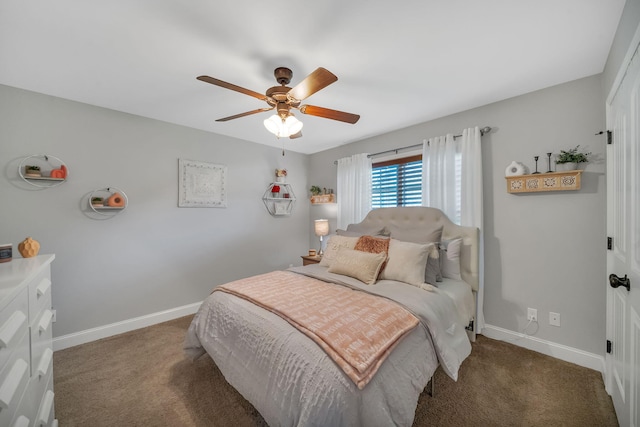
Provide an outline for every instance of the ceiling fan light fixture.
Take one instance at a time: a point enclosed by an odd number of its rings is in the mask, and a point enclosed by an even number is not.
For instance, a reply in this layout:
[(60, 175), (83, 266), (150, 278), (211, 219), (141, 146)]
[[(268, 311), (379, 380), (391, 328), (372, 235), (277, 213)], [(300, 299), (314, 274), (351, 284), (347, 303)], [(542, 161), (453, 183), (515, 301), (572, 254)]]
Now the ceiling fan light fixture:
[(279, 138), (288, 137), (297, 133), (300, 132), (304, 124), (292, 115), (294, 114), (290, 114), (287, 118), (283, 120), (279, 115), (273, 115), (267, 119), (263, 122), (267, 130), (275, 135)]

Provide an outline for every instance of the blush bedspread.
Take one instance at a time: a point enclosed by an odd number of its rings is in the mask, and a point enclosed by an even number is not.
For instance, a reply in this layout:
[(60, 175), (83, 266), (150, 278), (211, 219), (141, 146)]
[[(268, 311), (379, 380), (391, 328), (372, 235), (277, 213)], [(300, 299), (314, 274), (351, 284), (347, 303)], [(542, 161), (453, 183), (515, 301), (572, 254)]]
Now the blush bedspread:
[(360, 390), (316, 343), (278, 316), (245, 300), (223, 292), (213, 292), (203, 303), (189, 327), (184, 346), (186, 354), (194, 359), (208, 352), (229, 383), (237, 389), (260, 413), (270, 426), (386, 426), (391, 425), (410, 426), (413, 421), (418, 398), (440, 362), (447, 374), (456, 380), (459, 366), (470, 352), (471, 347), (452, 300), (444, 293), (437, 290), (426, 291), (403, 283), (383, 280), (370, 287), (345, 276), (325, 272), (327, 268), (315, 265), (289, 269), (298, 273), (370, 292), (399, 302), (420, 320), (420, 324), (401, 340), (364, 389)]
[(399, 341), (412, 329), (418, 325), (418, 319), (400, 305), (390, 300), (349, 288), (286, 271), (275, 271), (242, 279), (216, 287), (213, 291), (226, 292), (249, 301), (279, 315), (319, 345), (354, 382), (360, 390), (364, 388)]

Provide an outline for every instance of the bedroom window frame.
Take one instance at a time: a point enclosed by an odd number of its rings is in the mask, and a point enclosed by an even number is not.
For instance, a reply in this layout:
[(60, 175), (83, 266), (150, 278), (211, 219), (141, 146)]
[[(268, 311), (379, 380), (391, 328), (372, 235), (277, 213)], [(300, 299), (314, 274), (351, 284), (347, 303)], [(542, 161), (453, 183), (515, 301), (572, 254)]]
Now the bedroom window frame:
[[(378, 161), (372, 164), (372, 208), (408, 206), (422, 206), (422, 154), (411, 155), (402, 157)], [(386, 185), (395, 188), (395, 191), (389, 191), (383, 192), (381, 188)], [(382, 172), (388, 175), (384, 182), (380, 182)], [(415, 190), (417, 185), (418, 191)]]

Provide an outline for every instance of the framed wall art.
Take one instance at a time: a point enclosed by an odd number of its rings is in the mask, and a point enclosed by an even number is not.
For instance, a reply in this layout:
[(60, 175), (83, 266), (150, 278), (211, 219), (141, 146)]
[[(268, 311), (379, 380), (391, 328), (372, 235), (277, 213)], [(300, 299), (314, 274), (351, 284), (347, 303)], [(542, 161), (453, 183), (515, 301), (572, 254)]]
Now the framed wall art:
[(223, 165), (191, 160), (179, 159), (179, 196), (178, 207), (208, 207), (227, 208), (226, 184), (227, 178), (227, 166)]

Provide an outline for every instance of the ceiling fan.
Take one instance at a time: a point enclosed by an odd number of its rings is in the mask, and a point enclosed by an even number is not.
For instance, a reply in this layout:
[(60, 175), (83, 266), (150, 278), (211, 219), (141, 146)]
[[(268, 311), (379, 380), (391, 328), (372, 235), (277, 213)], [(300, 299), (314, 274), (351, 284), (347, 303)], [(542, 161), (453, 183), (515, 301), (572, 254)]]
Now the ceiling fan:
[(355, 124), (360, 119), (359, 115), (311, 105), (300, 105), (303, 100), (338, 80), (334, 74), (324, 68), (320, 67), (315, 70), (293, 88), (286, 86), (291, 80), (293, 73), (289, 68), (279, 67), (274, 70), (274, 75), (280, 86), (271, 87), (263, 94), (205, 75), (197, 77), (198, 80), (255, 97), (267, 103), (269, 107), (262, 108), (218, 119), (216, 121), (223, 122), (275, 109), (277, 113), (264, 121), (265, 127), (278, 137), (296, 138), (301, 136), (302, 122), (296, 119), (290, 109), (296, 109), (304, 114)]

